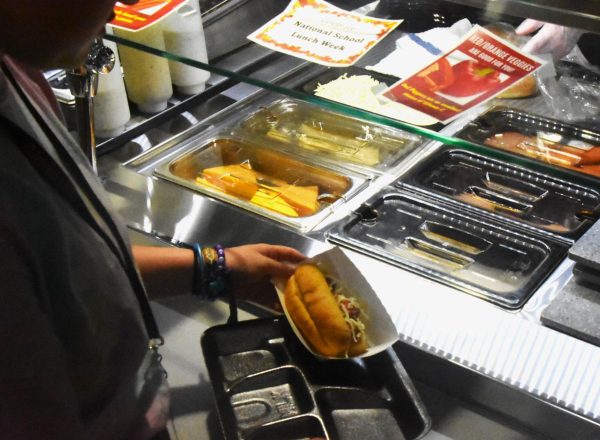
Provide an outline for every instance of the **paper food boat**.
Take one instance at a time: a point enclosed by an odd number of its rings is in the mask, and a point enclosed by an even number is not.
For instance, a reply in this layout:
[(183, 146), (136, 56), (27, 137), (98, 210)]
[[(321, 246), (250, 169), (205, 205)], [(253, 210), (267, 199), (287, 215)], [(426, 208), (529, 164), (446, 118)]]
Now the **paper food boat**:
[[(355, 265), (339, 248), (335, 247), (304, 261), (315, 265), (340, 285), (346, 295), (355, 297), (362, 306), (363, 312), (361, 319), (364, 323), (366, 328), (365, 333), (369, 346), (368, 350), (364, 353), (354, 357), (361, 358), (376, 354), (390, 347), (398, 338), (398, 333), (387, 311), (374, 291)], [(317, 357), (324, 359), (336, 359), (338, 358), (327, 357), (315, 351), (305, 339), (291, 318), (285, 305), (284, 292), (287, 280), (273, 280), (282, 307), (291, 327), (304, 346)]]

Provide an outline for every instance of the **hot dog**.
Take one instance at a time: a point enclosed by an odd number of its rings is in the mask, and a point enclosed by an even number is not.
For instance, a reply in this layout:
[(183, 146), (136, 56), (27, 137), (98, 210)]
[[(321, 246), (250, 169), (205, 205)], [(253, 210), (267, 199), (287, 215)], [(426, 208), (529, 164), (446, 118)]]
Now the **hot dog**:
[(316, 352), (328, 357), (342, 357), (355, 356), (365, 352), (368, 346), (365, 335), (364, 325), (360, 319), (361, 311), (356, 300), (341, 293), (338, 288), (332, 289), (324, 275), (317, 266), (310, 264), (301, 264), (287, 282), (284, 294), (285, 305), (289, 315), (296, 326), (308, 343)]

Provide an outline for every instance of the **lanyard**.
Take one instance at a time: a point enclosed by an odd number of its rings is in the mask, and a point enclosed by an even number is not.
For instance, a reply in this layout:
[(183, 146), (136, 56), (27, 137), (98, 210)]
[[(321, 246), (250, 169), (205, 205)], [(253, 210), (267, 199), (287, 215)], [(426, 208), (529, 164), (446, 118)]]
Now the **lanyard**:
[[(103, 239), (116, 256), (128, 277), (138, 302), (150, 341), (149, 346), (153, 349), (163, 344), (164, 340), (160, 334), (145, 291), (127, 244), (124, 240), (119, 229), (108, 209), (95, 192), (91, 183), (80, 168), (76, 161), (62, 145), (61, 136), (56, 133), (45, 116), (20, 86), (9, 68), (3, 64), (3, 71), (16, 90), (19, 96), (50, 142), (55, 146), (55, 150), (60, 158), (60, 163), (42, 146), (42, 142), (36, 142), (19, 128), (17, 132), (28, 138), (33, 142), (19, 142), (20, 148), (39, 172), (64, 196), (84, 219)], [(82, 197), (85, 197), (94, 208), (92, 212)], [(100, 224), (94, 214), (100, 217), (104, 224)]]

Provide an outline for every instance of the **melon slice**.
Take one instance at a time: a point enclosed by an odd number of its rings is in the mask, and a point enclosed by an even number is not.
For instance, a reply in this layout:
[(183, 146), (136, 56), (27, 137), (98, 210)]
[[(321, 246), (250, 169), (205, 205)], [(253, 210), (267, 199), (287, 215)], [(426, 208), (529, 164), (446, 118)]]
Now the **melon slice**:
[(227, 193), (231, 194), (244, 199), (250, 200), (259, 188), (256, 177), (252, 169), (244, 165), (228, 165), (204, 169), (202, 173), (205, 179), (212, 184), (218, 187)]
[(317, 185), (309, 186), (303, 186), (287, 185), (276, 189), (280, 192), (280, 197), (290, 204), (297, 211), (299, 216), (306, 216), (314, 214), (318, 209), (319, 205), (317, 199), (319, 193), (319, 189)]

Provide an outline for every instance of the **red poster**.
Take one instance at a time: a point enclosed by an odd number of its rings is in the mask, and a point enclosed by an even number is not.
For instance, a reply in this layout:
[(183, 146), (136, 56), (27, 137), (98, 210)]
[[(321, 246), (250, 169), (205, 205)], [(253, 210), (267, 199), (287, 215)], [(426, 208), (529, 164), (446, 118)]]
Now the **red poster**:
[(132, 31), (138, 31), (162, 19), (179, 7), (186, 0), (139, 0), (135, 5), (128, 5), (118, 2), (114, 6), (115, 17), (109, 24), (116, 27)]
[(381, 93), (384, 97), (408, 106), (433, 117), (443, 122), (447, 122), (465, 111), (490, 99), (541, 67), (544, 63), (537, 58), (521, 52), (515, 47), (480, 26), (475, 26), (456, 47), (413, 75), (396, 83)]

